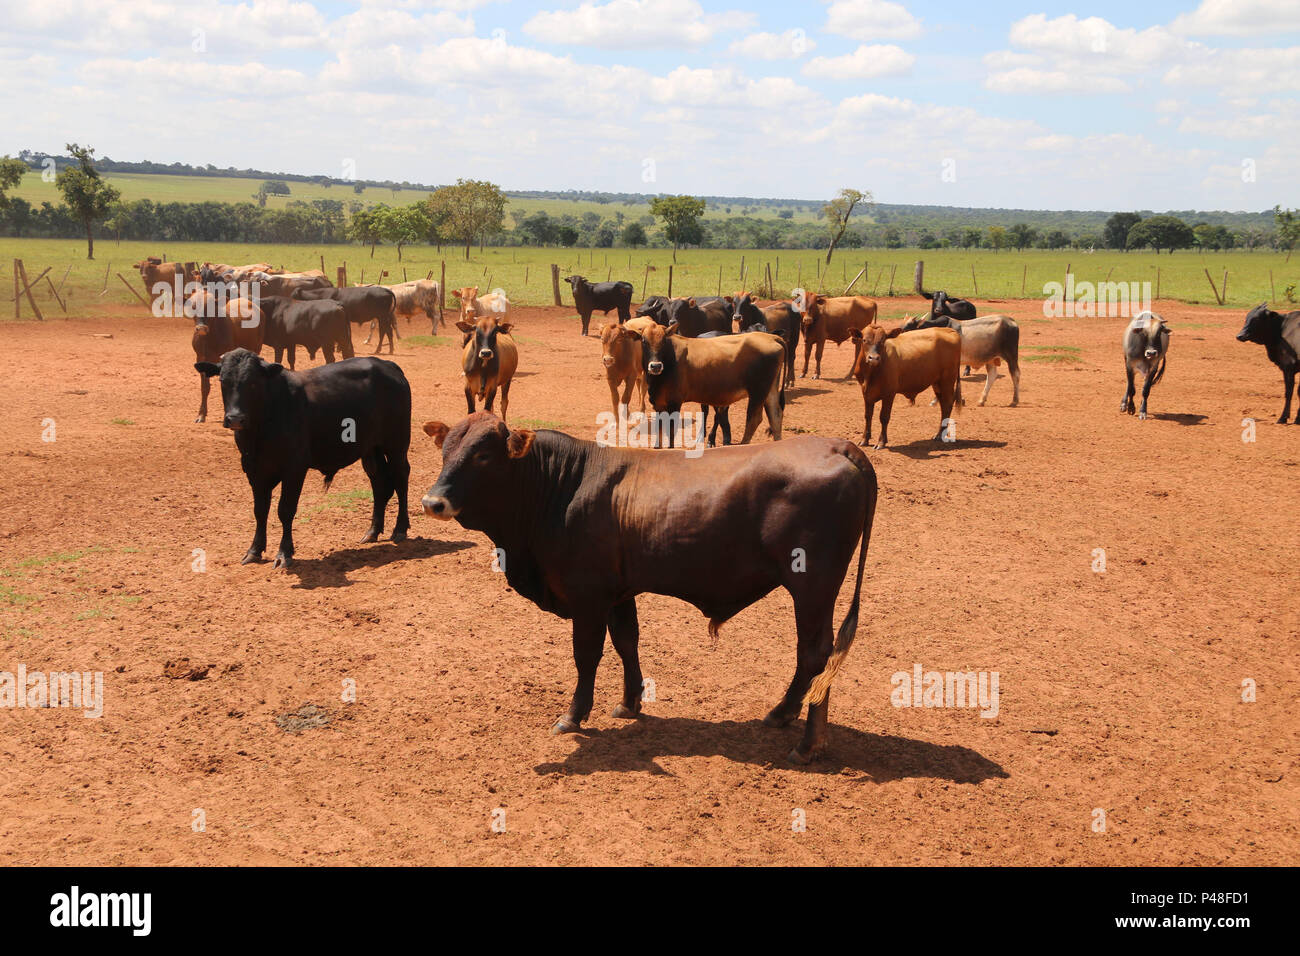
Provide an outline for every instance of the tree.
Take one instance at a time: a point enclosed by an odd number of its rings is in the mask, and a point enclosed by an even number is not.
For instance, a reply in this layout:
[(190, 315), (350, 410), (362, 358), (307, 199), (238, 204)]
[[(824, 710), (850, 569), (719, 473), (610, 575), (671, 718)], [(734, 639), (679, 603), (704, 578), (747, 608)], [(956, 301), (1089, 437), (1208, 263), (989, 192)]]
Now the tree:
[(1141, 215), (1135, 213), (1117, 213), (1110, 216), (1103, 228), (1103, 242), (1105, 247), (1121, 251), (1128, 248), (1128, 235), (1134, 225), (1141, 221)]
[(1185, 222), (1173, 216), (1165, 215), (1156, 215), (1140, 221), (1131, 228), (1127, 238), (1127, 248), (1154, 247), (1157, 256), (1162, 248), (1168, 249), (1171, 254), (1176, 248), (1187, 248), (1193, 245), (1195, 238), (1193, 231)]
[(318, 215), (324, 228), (326, 241), (333, 241), (334, 233), (334, 227), (342, 221), (343, 215), (343, 200), (319, 199), (312, 201), (311, 205)]
[(361, 243), (371, 245), (371, 258), (374, 257), (375, 246), (383, 239), (382, 214), (388, 207), (381, 205), (368, 209), (364, 209), (354, 214), (348, 228), (349, 237)]
[(27, 164), (20, 159), (14, 159), (6, 155), (0, 158), (0, 210), (3, 210), (9, 206), (10, 198), (6, 195), (6, 191), (19, 185), (24, 175), (28, 170)]
[(497, 232), (503, 228), (507, 200), (498, 185), (485, 181), (458, 179), (455, 185), (440, 187), (427, 200), (429, 216), (442, 224), (444, 233), (464, 242), (465, 257), (468, 261), (473, 240)]
[(698, 222), (706, 210), (705, 200), (679, 194), (678, 196), (658, 196), (651, 199), (649, 206), (651, 215), (662, 220), (665, 236), (674, 243), (673, 250), (673, 259), (675, 263), (678, 248), (684, 244), (690, 244), (692, 240), (699, 241), (703, 234)]
[(398, 253), (398, 260), (402, 262), (402, 247), (426, 237), (430, 228), (429, 216), (424, 202), (402, 207), (384, 207), (377, 216), (377, 226), (379, 234), (383, 239), (396, 245)]
[(962, 235), (962, 243), (963, 248), (977, 248), (981, 245), (982, 235), (981, 230), (974, 228), (968, 228), (963, 230)]
[(1225, 226), (1200, 223), (1193, 227), (1195, 245), (1202, 249), (1207, 249), (1215, 251), (1232, 248), (1235, 242), (1234, 236)]
[(1049, 232), (1044, 238), (1044, 244), (1046, 248), (1053, 250), (1061, 249), (1067, 247), (1070, 243), (1070, 237), (1062, 230), (1057, 229)]
[(1007, 246), (1009, 241), (1006, 228), (999, 226), (992, 226), (988, 228), (988, 244), (996, 253)]
[(829, 264), (834, 251), (843, 237), (853, 210), (858, 204), (870, 204), (872, 200), (871, 193), (843, 187), (838, 195), (822, 208), (822, 214), (826, 220), (831, 239), (825, 262)]
[(1280, 246), (1288, 250), (1287, 262), (1289, 262), (1294, 247), (1300, 240), (1300, 220), (1297, 216), (1297, 210), (1284, 210), (1277, 205), (1274, 209), (1274, 217), (1277, 228), (1277, 235)]
[(56, 185), (74, 214), (83, 224), (88, 245), (88, 259), (93, 259), (93, 227), (95, 222), (105, 219), (113, 205), (120, 199), (120, 192), (101, 177), (93, 165), (94, 148), (84, 148), (74, 143), (66, 146), (70, 155), (77, 160), (77, 164), (65, 167), (56, 177)]
[(1033, 243), (1038, 234), (1036, 229), (1024, 223), (1016, 223), (1007, 232), (1007, 239), (1018, 251), (1022, 251)]
[(623, 245), (635, 248), (645, 245), (648, 240), (645, 229), (639, 222), (629, 222), (623, 228), (620, 236), (620, 240)]

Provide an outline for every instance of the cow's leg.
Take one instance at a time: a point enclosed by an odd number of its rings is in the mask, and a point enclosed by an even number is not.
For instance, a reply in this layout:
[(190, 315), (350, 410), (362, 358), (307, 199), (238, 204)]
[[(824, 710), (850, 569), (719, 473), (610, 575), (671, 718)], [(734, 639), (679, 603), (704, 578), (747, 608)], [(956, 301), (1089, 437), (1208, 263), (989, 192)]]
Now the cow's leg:
[(399, 457), (394, 457), (385, 453), (384, 460), (390, 484), (397, 499), (398, 513), (390, 541), (398, 542), (406, 540), (410, 522), (407, 503), (410, 467), (404, 447)]
[(296, 512), (306, 471), (288, 476), (282, 481), (280, 498), (277, 511), (282, 527), (282, 535), (278, 551), (273, 563), (273, 568), (288, 568), (291, 563), (294, 552), (292, 536), (292, 525)]
[(979, 407), (985, 405), (992, 387), (998, 376), (997, 367), (995, 363), (989, 363), (986, 367), (986, 383), (981, 397), (978, 403)]
[[(1284, 382), (1284, 409), (1278, 421), (1279, 424), (1286, 424), (1291, 410), (1292, 396), (1296, 381), (1296, 369), (1292, 367), (1283, 370)], [(1298, 407), (1295, 422), (1300, 425), (1300, 409)]]
[(494, 383), (485, 388), (484, 394), (485, 402), (484, 408), (489, 412), (493, 411), (493, 406), (498, 386)]
[(773, 440), (780, 441), (782, 437), (783, 419), (783, 393), (778, 375), (778, 380), (775, 381), (764, 405), (764, 409)]
[(241, 561), (244, 564), (261, 561), (266, 547), (267, 529), (267, 522), (274, 483), (264, 480), (257, 482), (250, 479), (254, 500), (255, 533), (252, 543)]
[(389, 355), (395, 354), (395, 339), (397, 332), (397, 324), (395, 316), (388, 316), (385, 322), (389, 343)]
[(816, 344), (816, 364), (814, 378), (821, 379), (821, 366), (823, 354), (825, 346), (825, 339), (821, 339)]
[(709, 406), (701, 403), (701, 418), (699, 428), (699, 432), (702, 434), (708, 433), (708, 439), (707, 443), (709, 447), (714, 447), (716, 443), (716, 435), (720, 422), (720, 417), (715, 412), (713, 428), (711, 432), (708, 427)]
[(581, 324), (581, 335), (585, 337), (588, 335), (590, 317), (590, 313), (580, 314)]
[[(619, 397), (619, 383), (607, 374), (607, 383), (610, 393), (612, 406), (616, 422), (619, 415), (620, 402)], [(621, 404), (626, 404), (627, 401), (626, 396)]]
[(369, 324), (367, 337), (364, 339), (362, 344), (369, 344), (376, 331), (377, 325), (377, 320), (372, 319)]
[(1142, 392), (1142, 401), (1139, 416), (1139, 420), (1146, 420), (1147, 416), (1147, 407), (1148, 397), (1152, 387), (1155, 374), (1158, 366), (1156, 362), (1150, 362), (1148, 366), (1144, 380)]
[(362, 465), (370, 481), (372, 493), (372, 520), (370, 526), (360, 543), (371, 543), (378, 540), (382, 532), (386, 505), (393, 491), (381, 453), (377, 450), (362, 457)]
[(753, 436), (763, 419), (765, 401), (752, 394), (747, 401), (745, 425), (741, 444), (749, 444)]
[(624, 686), (623, 700), (611, 711), (614, 718), (631, 718), (640, 713), (643, 680), (638, 653), (639, 627), (634, 597), (630, 598), (614, 606), (609, 615), (608, 628), (612, 642), (623, 664)]
[(637, 379), (635, 375), (628, 377), (623, 383), (621, 403), (617, 400), (617, 387), (611, 384), (611, 393), (615, 400), (615, 417), (618, 417), (620, 403), (626, 416), (630, 409), (630, 400), (633, 390), (636, 385)]
[(801, 377), (807, 377), (809, 363), (813, 346), (813, 339), (807, 335), (804, 340), (804, 362)]
[(335, 361), (333, 345), (331, 344), (326, 344), (322, 347), (322, 351), (326, 364), (330, 364)]
[(957, 373), (957, 368), (953, 367), (953, 378), (952, 382), (941, 379), (937, 387), (941, 413), (941, 419), (940, 426), (933, 440), (940, 442), (944, 440), (947, 423), (951, 421), (954, 405), (957, 399), (957, 387), (960, 381), (960, 377)]
[(863, 435), (860, 443), (863, 447), (870, 443), (872, 430), (872, 423), (875, 407), (875, 401), (866, 402), (864, 394), (864, 415), (865, 419)]
[(466, 384), (464, 391), (468, 408), (468, 413), (473, 414), (475, 410), (475, 399), (474, 392), (469, 384)]
[(795, 609), (798, 640), (797, 647), (797, 664), (794, 676), (784, 696), (764, 719), (764, 725), (783, 728), (800, 715), (804, 696), (813, 679), (823, 671), (833, 646), (832, 617), (834, 597), (819, 596), (816, 600), (812, 596), (796, 598)]
[(1133, 401), (1135, 393), (1135, 380), (1132, 366), (1126, 363), (1126, 372), (1127, 382), (1126, 393), (1121, 403), (1120, 411), (1134, 414), (1135, 410)]
[(578, 679), (570, 707), (567, 713), (558, 720), (551, 730), (552, 734), (570, 733), (579, 731), (582, 721), (589, 716), (593, 702), (595, 677), (602, 654), (606, 630), (609, 622), (609, 613), (587, 614), (573, 619), (573, 650)]
[[(875, 447), (878, 451), (886, 446), (888, 425), (892, 412), (892, 406), (895, 395), (887, 393), (880, 398), (880, 417), (881, 429), (880, 438)], [(951, 399), (948, 410), (943, 417), (950, 413), (951, 407)]]
[(501, 418), (504, 425), (507, 420), (507, 414), (509, 399), (509, 394), (511, 382), (507, 381), (501, 388)]
[(195, 423), (203, 423), (206, 421), (208, 400), (210, 389), (210, 376), (200, 373), (201, 387), (201, 401)]

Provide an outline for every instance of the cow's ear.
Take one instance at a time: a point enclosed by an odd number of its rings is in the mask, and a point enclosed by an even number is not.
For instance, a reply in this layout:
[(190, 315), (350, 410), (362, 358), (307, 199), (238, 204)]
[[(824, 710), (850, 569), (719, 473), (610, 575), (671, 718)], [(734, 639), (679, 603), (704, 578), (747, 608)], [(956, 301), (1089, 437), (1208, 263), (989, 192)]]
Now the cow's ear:
[(634, 329), (623, 327), (623, 333), (639, 341), (642, 337), (640, 333)]
[(898, 337), (903, 331), (901, 326), (889, 330), (886, 332), (884, 337), (887, 339)]
[(510, 430), (507, 440), (507, 452), (509, 457), (513, 459), (520, 458), (527, 454), (532, 445), (535, 438), (535, 431), (528, 429)]
[(282, 364), (274, 363), (265, 363), (263, 371), (268, 377), (284, 372), (284, 368)]
[(448, 426), (442, 422), (438, 421), (426, 421), (422, 427), (423, 431), (429, 436), (433, 438), (437, 447), (441, 449), (446, 436), (449, 430)]
[(220, 375), (220, 367), (214, 363), (208, 362), (196, 362), (194, 365), (195, 368), (201, 375), (208, 376)]
[(692, 308), (694, 308), (697, 306), (696, 299), (692, 296), (688, 301), (688, 305)]
[(474, 325), (471, 324), (462, 319), (456, 321), (455, 326), (461, 331), (467, 333), (473, 331)]
[(678, 329), (678, 320), (673, 320), (666, 328), (665, 335), (672, 335), (676, 333)]
[(498, 323), (497, 330), (501, 333), (509, 334), (514, 324), (506, 321), (505, 323)]
[(850, 338), (855, 342), (861, 342), (863, 339), (862, 331), (856, 328), (850, 328)]

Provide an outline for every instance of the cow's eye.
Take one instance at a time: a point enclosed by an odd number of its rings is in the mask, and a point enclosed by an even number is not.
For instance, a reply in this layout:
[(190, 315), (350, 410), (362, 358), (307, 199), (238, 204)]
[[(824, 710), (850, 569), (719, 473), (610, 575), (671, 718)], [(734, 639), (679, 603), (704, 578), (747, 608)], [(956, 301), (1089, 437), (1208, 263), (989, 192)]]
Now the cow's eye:
[(485, 452), (479, 452), (474, 456), (475, 464), (485, 465), (490, 463), (490, 456)]

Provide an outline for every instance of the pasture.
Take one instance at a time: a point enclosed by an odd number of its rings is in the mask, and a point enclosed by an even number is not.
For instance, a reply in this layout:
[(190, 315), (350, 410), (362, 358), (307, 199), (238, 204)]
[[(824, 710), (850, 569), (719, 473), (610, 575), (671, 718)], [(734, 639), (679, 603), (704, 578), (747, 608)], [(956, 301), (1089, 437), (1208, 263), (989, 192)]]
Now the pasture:
[[(1300, 428), (1277, 426), (1281, 377), (1259, 347), (1234, 341), (1245, 309), (1158, 302), (1174, 333), (1166, 377), (1152, 393), (1149, 421), (1121, 416), (1123, 318), (1045, 319), (1039, 300), (1013, 298), (1026, 262), (1037, 285), (1063, 271), (1067, 254), (890, 253), (905, 288), (914, 258), (926, 258), (927, 286), (959, 290), (968, 260), (1021, 326), (1022, 405), (1009, 408), (1010, 381), (1000, 378), (986, 407), (959, 411), (954, 445), (932, 444), (938, 409), (896, 402), (889, 449), (868, 451), (881, 487), (857, 641), (837, 679), (827, 759), (802, 768), (784, 761), (801, 728), (767, 729), (760, 720), (788, 682), (795, 649), (792, 603), (780, 589), (726, 624), (715, 642), (693, 607), (651, 594), (640, 597), (642, 666), (656, 689), (639, 721), (611, 719), (622, 680), (614, 653), (605, 654), (591, 719), (579, 735), (548, 736), (573, 687), (569, 626), (508, 589), (485, 536), (419, 515), (418, 497), (435, 481), (442, 458), (419, 424), (463, 417), (458, 337), (403, 322), (396, 355), (414, 391), (410, 541), (357, 545), (371, 506), (360, 466), (341, 471), (328, 494), (310, 474), (296, 521), (297, 561), (288, 573), (239, 563), (252, 530), (251, 497), (214, 387), (208, 424), (192, 425), (199, 392), (187, 320), (152, 318), (116, 281), (98, 298), (106, 262), (116, 271), (159, 247), (106, 243), (69, 278), (70, 314), (6, 324), (9, 360), (0, 382), (0, 629), (5, 669), (103, 671), (104, 713), (0, 708), (9, 771), (0, 798), (4, 863), (127, 864), (1287, 864), (1300, 848), (1295, 817), (1300, 553), (1293, 520)], [(668, 252), (595, 251), (487, 250), (466, 263), (447, 250), (448, 286), (476, 283), (484, 270), (513, 297), (521, 366), (511, 396), (511, 423), (593, 438), (608, 401), (597, 337), (581, 338), (572, 307), (549, 307), (549, 262), (637, 282), (647, 261), (657, 264), (648, 293), (664, 292)], [(859, 436), (863, 409), (848, 346), (829, 346), (822, 380), (798, 379), (785, 410), (786, 435)], [(997, 708), (899, 707), (891, 696), (915, 670), (997, 674)], [(169, 258), (317, 265), (399, 269), (393, 251), (172, 247)], [(730, 292), (741, 254), (683, 253), (673, 291), (713, 293), (719, 264)], [(1259, 302), (1271, 263), (1281, 292), (1281, 256), (1227, 254), (1233, 304)], [(1198, 256), (1103, 256), (1075, 264), (1100, 278), (1114, 262), (1172, 269), (1195, 299)], [(85, 248), (74, 242), (6, 242), (4, 258), (67, 268)], [(814, 272), (812, 252), (781, 256), (781, 276)], [(883, 321), (924, 309), (919, 297), (882, 302)], [(431, 249), (405, 254), (412, 279), (437, 260)], [(880, 256), (870, 251), (845, 256), (850, 273)], [(836, 623), (847, 607), (852, 581), (841, 590)], [(968, 402), (984, 378), (966, 378)]]
[[(682, 249), (673, 270), (673, 294), (710, 295), (766, 287), (766, 268), (771, 266), (773, 291), (784, 296), (798, 285), (839, 294), (866, 265), (866, 277), (858, 279), (852, 292), (888, 299), (909, 295), (916, 260), (925, 261), (925, 289), (941, 289), (982, 301), (1041, 298), (1046, 282), (1064, 283), (1067, 268), (1079, 282), (1150, 283), (1151, 296), (1193, 304), (1216, 304), (1204, 271), (1208, 269), (1221, 295), (1224, 270), (1229, 274), (1226, 305), (1245, 309), (1266, 300), (1287, 311), (1300, 299), (1300, 257), (1270, 252), (1180, 253), (1169, 254), (1027, 250), (1023, 253), (976, 250), (863, 249), (838, 251), (827, 269), (817, 250), (743, 250)], [(49, 265), (51, 279), (74, 314), (137, 301), (114, 275), (120, 271), (140, 293), (144, 290), (130, 264), (154, 254), (176, 261), (244, 263), (266, 261), (292, 269), (324, 268), (333, 281), (338, 266), (347, 265), (349, 282), (372, 281), (386, 270), (385, 284), (439, 274), (445, 260), (448, 289), (471, 285), (504, 288), (514, 303), (537, 306), (552, 305), (551, 263), (561, 266), (561, 277), (578, 271), (594, 281), (623, 279), (634, 283), (635, 296), (667, 294), (671, 249), (473, 248), (468, 262), (458, 247), (404, 246), (399, 262), (396, 247), (381, 245), (374, 250), (354, 245), (237, 245), (218, 243), (96, 242), (96, 261), (86, 261), (84, 240), (0, 239), (0, 290), (12, 297), (12, 259), (21, 257), (31, 280)], [(33, 290), (43, 311), (63, 315), (44, 280)], [(0, 310), (0, 321), (13, 317), (12, 303)], [(565, 303), (569, 302), (567, 286), (560, 284)]]

